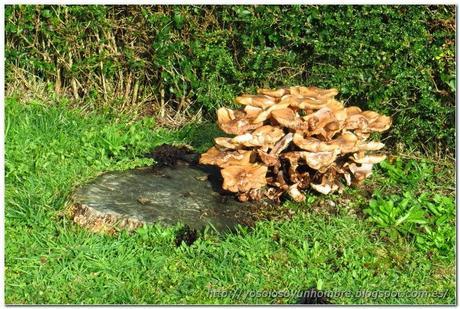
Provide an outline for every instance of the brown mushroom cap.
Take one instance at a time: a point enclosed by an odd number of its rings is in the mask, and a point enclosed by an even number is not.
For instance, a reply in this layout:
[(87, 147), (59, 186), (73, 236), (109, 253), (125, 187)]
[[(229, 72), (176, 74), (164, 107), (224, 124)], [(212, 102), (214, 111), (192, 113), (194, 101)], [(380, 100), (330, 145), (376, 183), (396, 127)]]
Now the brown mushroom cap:
[(343, 129), (343, 121), (334, 121), (329, 123), (318, 133), (327, 141), (331, 141), (332, 138)]
[(272, 186), (274, 186), (280, 189), (281, 190), (286, 191), (289, 186), (286, 182), (284, 178), (283, 171), (281, 170), (279, 170), (275, 175), (274, 177), (267, 177), (267, 183)]
[(329, 108), (325, 107), (309, 115), (303, 117), (303, 118), (308, 125), (308, 130), (310, 135), (319, 134), (318, 130), (322, 129), (328, 124), (335, 121), (336, 120), (334, 114)]
[(354, 163), (349, 163), (351, 164), (346, 164), (353, 175), (356, 182), (359, 183), (361, 182), (372, 174), (372, 170), (373, 164), (361, 164), (359, 167), (358, 165)]
[(237, 135), (245, 133), (250, 130), (256, 129), (264, 124), (261, 123), (251, 123), (250, 119), (247, 117), (246, 113), (240, 111), (236, 111), (223, 107), (218, 109), (217, 113), (219, 126), (225, 133), (232, 134), (237, 134)]
[(252, 189), (259, 189), (267, 184), (266, 180), (267, 166), (256, 164), (249, 164), (245, 165), (233, 165), (225, 167), (221, 171), (222, 176), (224, 180), (223, 185), (223, 189), (233, 192), (247, 192)]
[(328, 183), (324, 184), (317, 184), (311, 183), (310, 186), (316, 191), (325, 195), (326, 195), (333, 191), (333, 190), (332, 186)]
[(294, 95), (286, 95), (281, 98), (281, 103), (287, 103), (291, 106), (296, 108), (303, 109), (317, 110), (327, 106), (327, 101), (322, 100), (318, 100), (314, 98), (309, 97), (305, 97)]
[(340, 110), (344, 108), (342, 103), (332, 98), (329, 98), (321, 100), (317, 100), (307, 97), (299, 97), (298, 100), (298, 104), (296, 105), (298, 108), (310, 110), (318, 110), (324, 108), (328, 108), (332, 111), (334, 112)]
[(347, 113), (345, 109), (342, 104), (342, 108), (339, 108), (339, 106), (335, 106), (327, 105), (328, 108), (330, 108), (334, 115), (335, 120), (326, 124), (324, 127), (324, 131), (320, 132), (320, 134), (324, 137), (326, 141), (330, 141), (335, 135), (344, 129), (344, 127), (345, 121), (347, 117)]
[(263, 89), (258, 89), (257, 92), (258, 94), (265, 95), (277, 98), (280, 98), (286, 94), (290, 93), (289, 92), (289, 89), (283, 88), (273, 90), (271, 89), (261, 88)]
[(368, 127), (367, 129), (363, 130), (357, 129), (352, 132), (362, 141), (364, 141), (369, 138), (370, 134)]
[(262, 108), (249, 105), (248, 105), (244, 107), (244, 109), (247, 118), (252, 120), (253, 123), (257, 123), (257, 122), (253, 120), (256, 119), (260, 114), (263, 110)]
[(209, 148), (205, 153), (201, 154), (199, 161), (200, 164), (215, 165), (217, 165), (217, 160), (221, 157), (224, 152), (219, 150), (217, 147), (213, 146), (214, 147)]
[(289, 185), (288, 191), (287, 191), (289, 195), (293, 198), (294, 201), (298, 202), (302, 202), (304, 201), (306, 197), (300, 192), (298, 188), (298, 184), (294, 184), (290, 186)]
[(280, 202), (280, 197), (283, 193), (283, 191), (279, 189), (271, 187), (265, 190), (264, 195), (269, 199), (278, 203)]
[(350, 132), (343, 132), (339, 137), (335, 139), (330, 142), (332, 145), (338, 145), (341, 153), (347, 153), (354, 152), (358, 150), (357, 146), (359, 141), (357, 136), (354, 134)]
[(214, 146), (210, 148), (207, 152), (201, 155), (199, 161), (200, 164), (212, 165), (216, 165), (220, 167), (224, 167), (234, 165), (239, 165), (250, 164), (251, 159), (254, 151), (243, 150), (231, 151), (229, 152), (225, 151), (221, 151)]
[(294, 134), (293, 141), (299, 148), (312, 152), (324, 152), (333, 151), (339, 148), (340, 146), (336, 144), (332, 144), (325, 142), (313, 137), (309, 137), (305, 138), (303, 137), (304, 133), (298, 132)]
[(337, 176), (337, 172), (336, 168), (331, 168), (327, 170), (326, 170), (321, 177), (321, 183), (319, 184), (311, 183), (310, 186), (315, 190), (323, 194), (328, 194), (335, 191), (340, 190), (341, 186), (340, 182), (338, 182)]
[(288, 160), (292, 166), (293, 164), (297, 165), (298, 159), (299, 161), (302, 157), (302, 151), (290, 151), (292, 152), (287, 152), (282, 154), (281, 157)]
[(382, 132), (388, 130), (391, 125), (392, 122), (390, 117), (386, 116), (380, 116), (372, 122), (369, 126), (369, 128), (371, 131), (378, 132)]
[[(344, 132), (337, 138), (331, 141), (325, 142), (313, 137), (304, 138), (302, 133), (297, 132), (294, 136), (293, 142), (300, 148), (312, 152), (327, 152), (334, 151), (338, 149), (340, 150), (340, 153), (348, 153), (358, 151), (358, 139), (353, 133), (349, 132)], [(370, 143), (369, 147), (376, 146), (376, 145)]]
[(264, 95), (242, 95), (244, 96), (240, 96), (236, 97), (235, 101), (240, 104), (245, 105), (250, 105), (255, 107), (264, 108), (264, 109), (269, 107), (275, 104), (276, 103), (276, 99), (270, 96)]
[(276, 110), (287, 108), (289, 105), (289, 103), (287, 102), (283, 102), (273, 105), (266, 109), (260, 112), (252, 121), (254, 123), (258, 123), (262, 122), (266, 120), (270, 117), (272, 112)]
[(285, 135), (282, 129), (269, 125), (265, 125), (255, 130), (252, 134), (253, 135), (253, 139), (252, 144), (254, 145), (258, 145), (262, 146), (267, 145), (273, 145), (277, 142)]
[(336, 95), (338, 94), (338, 93), (337, 89), (333, 88), (329, 89), (323, 89), (315, 87), (294, 86), (289, 88), (291, 94), (306, 97), (310, 97), (319, 100), (323, 99), (332, 98)]
[(346, 172), (344, 172), (343, 175), (346, 181), (347, 186), (348, 185), (351, 185), (352, 181), (351, 183), (351, 177), (350, 173)]
[(293, 132), (286, 134), (282, 139), (277, 142), (270, 152), (270, 154), (275, 155), (279, 155), (283, 150), (287, 148), (293, 139)]
[(268, 166), (272, 166), (279, 165), (279, 162), (278, 155), (275, 155), (267, 153), (264, 151), (260, 149), (258, 149), (257, 152), (261, 160), (264, 164)]
[(295, 95), (290, 94), (286, 94), (280, 98), (280, 100), (279, 104), (286, 104), (287, 106), (298, 107), (299, 107), (300, 101), (299, 97)]
[(355, 106), (353, 106), (345, 108), (345, 110), (347, 114), (347, 116), (351, 116), (356, 114), (360, 114), (362, 111), (359, 107)]
[(222, 150), (222, 151), (230, 149), (236, 149), (241, 148), (241, 145), (233, 143), (232, 142), (232, 138), (228, 137), (218, 137), (214, 139), (216, 146), (219, 149), (217, 150)]
[(217, 114), (218, 122), (219, 124), (224, 123), (226, 123), (237, 118), (238, 115), (240, 118), (243, 117), (244, 113), (227, 108), (223, 107), (222, 107), (217, 110)]
[(352, 115), (347, 117), (344, 124), (344, 128), (350, 130), (360, 129), (361, 130), (367, 130), (369, 122), (368, 122), (367, 118), (360, 114), (354, 114)]
[(294, 151), (282, 154), (282, 157), (287, 159), (292, 162), (301, 158), (306, 162), (308, 166), (314, 169), (318, 170), (323, 169), (328, 167), (336, 160), (339, 149), (334, 151), (324, 152), (316, 152), (298, 151)]
[(386, 155), (366, 155), (362, 157), (360, 157), (358, 153), (355, 153), (351, 158), (354, 162), (364, 164), (374, 164), (379, 163), (386, 159)]
[(339, 121), (333, 121), (329, 123), (323, 128), (327, 131), (336, 132), (340, 130), (341, 130), (341, 125)]
[(333, 110), (334, 116), (336, 120), (336, 121), (343, 122), (344, 122), (349, 115), (348, 114), (346, 110), (346, 108), (341, 108), (343, 109), (339, 109)]
[(328, 99), (327, 103), (325, 107), (329, 108), (329, 109), (335, 114), (340, 111), (342, 111), (345, 113), (347, 112), (344, 110), (344, 106), (343, 103), (334, 99)]
[(283, 108), (285, 109), (280, 109), (272, 111), (272, 115), (275, 120), (280, 124), (285, 127), (293, 129), (297, 129), (296, 128), (299, 118), (293, 110), (289, 108)]
[(302, 158), (306, 161), (307, 165), (314, 169), (318, 170), (326, 168), (332, 164), (336, 159), (339, 152), (339, 150), (335, 150), (337, 151), (323, 152), (301, 152), (301, 154)]
[(358, 149), (361, 151), (374, 151), (382, 149), (382, 148), (386, 145), (380, 142), (371, 141), (366, 143), (364, 142), (362, 142), (358, 144)]
[(242, 135), (237, 136), (231, 139), (231, 143), (237, 144), (241, 144), (248, 147), (260, 146), (272, 148), (274, 144), (284, 136), (284, 133), (282, 129), (268, 125), (260, 127), (251, 133), (246, 133)]
[(371, 123), (381, 116), (379, 113), (372, 111), (364, 111), (360, 113), (363, 116), (367, 119), (369, 123)]

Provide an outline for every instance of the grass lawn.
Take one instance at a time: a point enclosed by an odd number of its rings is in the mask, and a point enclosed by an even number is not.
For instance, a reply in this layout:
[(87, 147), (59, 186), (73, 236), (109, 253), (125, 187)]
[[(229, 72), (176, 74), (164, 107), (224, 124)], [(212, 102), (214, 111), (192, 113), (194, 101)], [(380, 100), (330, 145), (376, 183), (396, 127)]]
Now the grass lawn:
[[(350, 189), (342, 196), (319, 196), (313, 193), (304, 204), (287, 202), (279, 207), (289, 208), (293, 214), (290, 220), (259, 221), (253, 229), (243, 227), (235, 234), (219, 236), (208, 231), (191, 246), (173, 244), (178, 227), (149, 226), (131, 233), (121, 232), (113, 236), (93, 234), (74, 224), (66, 217), (69, 197), (74, 188), (105, 171), (127, 169), (151, 164), (153, 160), (142, 158), (143, 154), (161, 143), (188, 143), (200, 152), (213, 144), (212, 138), (220, 134), (213, 124), (190, 126), (174, 132), (156, 128), (152, 119), (134, 121), (114, 113), (85, 113), (62, 104), (49, 106), (39, 102), (21, 102), (9, 97), (5, 107), (6, 168), (5, 211), (5, 297), (8, 304), (76, 303), (80, 304), (229, 303), (297, 303), (297, 297), (256, 297), (252, 291), (300, 291), (313, 286), (325, 291), (421, 291), (442, 292), (442, 297), (413, 297), (409, 294), (389, 297), (333, 297), (332, 303), (410, 303), (455, 304), (455, 208), (453, 162), (432, 163), (428, 157), (415, 160), (394, 158), (379, 167), (363, 189)], [(230, 291), (239, 289), (238, 296), (215, 297), (211, 291)]]

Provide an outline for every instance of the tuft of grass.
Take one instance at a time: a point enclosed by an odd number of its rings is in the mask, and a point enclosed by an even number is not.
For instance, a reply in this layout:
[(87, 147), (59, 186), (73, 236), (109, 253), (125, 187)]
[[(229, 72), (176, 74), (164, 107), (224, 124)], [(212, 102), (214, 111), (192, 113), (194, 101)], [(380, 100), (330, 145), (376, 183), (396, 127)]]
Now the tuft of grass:
[[(193, 124), (176, 131), (159, 130), (151, 119), (128, 122), (120, 115), (87, 113), (61, 105), (46, 106), (39, 102), (23, 103), (7, 98), (5, 132), (6, 141), (5, 236), (5, 301), (9, 304), (195, 304), (238, 304), (297, 303), (295, 292), (305, 290), (313, 286), (324, 291), (419, 291), (442, 292), (441, 297), (412, 297), (410, 293), (400, 297), (334, 297), (332, 303), (355, 304), (375, 303), (386, 304), (455, 304), (455, 265), (452, 256), (442, 259), (435, 255), (429, 256), (405, 236), (393, 241), (375, 233), (376, 225), (351, 211), (365, 206), (368, 200), (360, 189), (350, 189), (348, 195), (325, 197), (312, 195), (302, 204), (288, 202), (282, 205), (293, 212), (292, 219), (284, 221), (261, 221), (252, 229), (242, 227), (234, 234), (220, 235), (207, 231), (190, 246), (174, 244), (176, 233), (181, 227), (146, 226), (130, 233), (122, 232), (112, 236), (91, 233), (68, 220), (64, 214), (69, 196), (74, 188), (104, 171), (128, 169), (153, 163), (141, 156), (156, 145), (164, 143), (187, 143), (202, 151), (210, 145), (217, 130), (213, 124), (203, 128)], [(394, 184), (384, 180), (378, 175), (367, 185), (378, 187), (384, 183), (394, 190), (402, 182), (393, 176)], [(256, 291), (290, 291), (292, 295), (285, 297), (256, 296)], [(331, 201), (338, 210), (333, 215), (317, 211)]]

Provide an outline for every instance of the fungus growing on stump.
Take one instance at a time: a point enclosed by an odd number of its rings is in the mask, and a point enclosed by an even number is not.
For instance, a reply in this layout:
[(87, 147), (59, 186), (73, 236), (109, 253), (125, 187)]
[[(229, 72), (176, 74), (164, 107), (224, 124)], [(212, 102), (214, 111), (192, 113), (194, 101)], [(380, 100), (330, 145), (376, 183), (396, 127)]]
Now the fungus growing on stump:
[(226, 133), (235, 137), (219, 137), (214, 140), (216, 145), (200, 156), (200, 163), (220, 166), (223, 179), (223, 189), (235, 193), (241, 201), (258, 200), (265, 197), (277, 201), (284, 192), (296, 201), (302, 201), (306, 198), (302, 191), (310, 188), (324, 194), (342, 190), (345, 185), (358, 184), (371, 175), (373, 165), (384, 160), (386, 156), (378, 152), (385, 146), (382, 142), (368, 140), (370, 133), (387, 131), (391, 125), (391, 118), (373, 111), (363, 111), (357, 106), (346, 107), (334, 98), (339, 92), (335, 89), (322, 89), (315, 87), (296, 86), (287, 88), (273, 89), (258, 89), (256, 95), (246, 94), (236, 97), (235, 102), (244, 106), (238, 111), (222, 107), (217, 112), (219, 127)]

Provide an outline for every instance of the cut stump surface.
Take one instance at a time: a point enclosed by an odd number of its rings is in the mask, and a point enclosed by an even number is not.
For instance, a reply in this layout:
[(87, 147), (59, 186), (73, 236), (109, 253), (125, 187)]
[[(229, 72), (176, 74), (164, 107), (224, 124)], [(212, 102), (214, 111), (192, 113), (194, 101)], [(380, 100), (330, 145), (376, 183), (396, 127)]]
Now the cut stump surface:
[(72, 217), (75, 222), (94, 231), (114, 231), (116, 227), (131, 230), (147, 224), (160, 223), (167, 225), (174, 225), (180, 223), (187, 225), (194, 229), (199, 230), (210, 224), (218, 231), (230, 230), (238, 224), (245, 224), (250, 212), (250, 203), (242, 203), (235, 200), (233, 196), (222, 195), (218, 191), (221, 184), (212, 182), (218, 178), (213, 176), (208, 167), (193, 166), (184, 163), (171, 167), (165, 167), (154, 169), (150, 167), (118, 172), (108, 172), (97, 177), (94, 181), (79, 188), (73, 196)]

